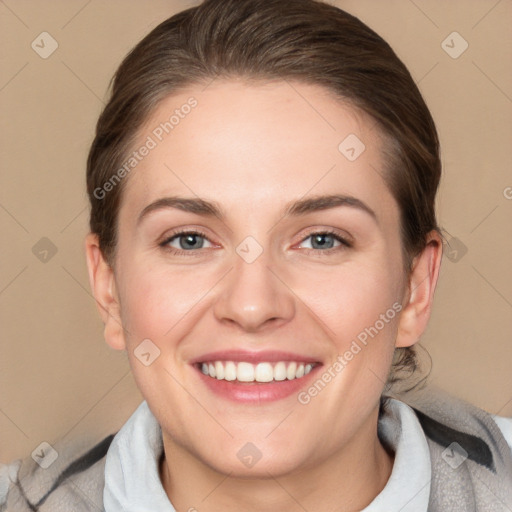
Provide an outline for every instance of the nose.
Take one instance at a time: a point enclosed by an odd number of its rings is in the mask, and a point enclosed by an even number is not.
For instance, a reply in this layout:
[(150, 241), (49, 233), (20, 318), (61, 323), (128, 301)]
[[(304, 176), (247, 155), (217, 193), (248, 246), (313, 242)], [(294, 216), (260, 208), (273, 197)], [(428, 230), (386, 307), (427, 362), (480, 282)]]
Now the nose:
[(288, 322), (292, 319), (295, 313), (295, 304), (293, 292), (286, 285), (280, 277), (279, 272), (269, 266), (269, 262), (264, 251), (255, 262), (248, 263), (235, 254), (234, 267), (222, 282), (223, 287), (217, 298), (214, 308), (214, 314), (220, 322), (238, 326), (242, 330), (248, 332), (258, 332), (271, 327), (275, 328)]

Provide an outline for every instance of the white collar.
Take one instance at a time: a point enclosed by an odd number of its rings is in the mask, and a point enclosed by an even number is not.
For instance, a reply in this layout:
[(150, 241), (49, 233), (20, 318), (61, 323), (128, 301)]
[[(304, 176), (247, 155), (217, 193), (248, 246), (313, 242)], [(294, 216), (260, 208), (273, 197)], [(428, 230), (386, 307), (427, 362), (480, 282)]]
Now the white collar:
[(388, 512), (392, 511), (409, 512), (427, 512), (430, 493), (431, 467), (430, 452), (425, 435), (417, 417), (412, 408), (403, 402), (390, 398), (385, 405), (383, 416), (379, 420), (379, 438), (393, 448), (395, 455), (392, 472), (386, 486), (362, 512)]
[(160, 480), (159, 471), (159, 460), (163, 450), (161, 428), (148, 406), (144, 400), (115, 436), (107, 453), (105, 467), (105, 483), (103, 495), (105, 512), (139, 512), (143, 511), (164, 512), (175, 512), (175, 509), (170, 502)]
[[(161, 427), (144, 400), (115, 436), (107, 453), (105, 468), (104, 506), (106, 512), (139, 512), (145, 510), (156, 512), (176, 512), (166, 494), (159, 477), (159, 462), (163, 449)], [(427, 512), (430, 489), (431, 469), (428, 445), (420, 424), (413, 410), (406, 404), (394, 399), (389, 399), (386, 404), (383, 415), (379, 420), (379, 434), (384, 441), (390, 445), (395, 453), (395, 458), (391, 476), (381, 493), (361, 512)]]

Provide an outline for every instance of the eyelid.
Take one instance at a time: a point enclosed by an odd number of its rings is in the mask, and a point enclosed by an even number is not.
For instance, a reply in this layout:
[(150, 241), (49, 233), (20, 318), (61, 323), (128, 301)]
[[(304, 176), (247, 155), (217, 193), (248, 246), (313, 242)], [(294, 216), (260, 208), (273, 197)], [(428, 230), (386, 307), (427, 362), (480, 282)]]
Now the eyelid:
[[(298, 243), (294, 244), (294, 246), (301, 244), (309, 238), (316, 235), (331, 235), (340, 242), (339, 246), (333, 247), (326, 249), (318, 249), (308, 248), (302, 249), (307, 253), (312, 253), (319, 254), (324, 253), (329, 254), (329, 253), (353, 247), (354, 240), (348, 233), (342, 234), (339, 230), (332, 228), (324, 228), (319, 227), (310, 229), (307, 233), (303, 233)], [(185, 250), (172, 247), (168, 245), (172, 240), (189, 234), (198, 235), (206, 240), (215, 247), (219, 247), (219, 245), (214, 243), (206, 233), (202, 229), (194, 227), (189, 227), (185, 228), (177, 228), (164, 236), (158, 245), (163, 249), (177, 255), (184, 255), (182, 254), (193, 255), (202, 252), (201, 249), (209, 249), (213, 248), (203, 248), (192, 250)]]
[(159, 238), (161, 242), (158, 243), (163, 242), (180, 235), (187, 234), (191, 233), (200, 235), (210, 240), (210, 237), (207, 233), (208, 230), (202, 226), (193, 224), (187, 224), (185, 225), (179, 226), (166, 230)]
[(162, 238), (161, 243), (166, 243), (175, 238), (189, 234), (196, 234), (208, 239), (208, 237), (205, 233), (198, 229), (187, 229), (179, 230), (178, 228), (178, 230), (168, 233)]
[(171, 247), (168, 244), (173, 240), (182, 236), (190, 234), (198, 235), (206, 240), (214, 246), (218, 246), (218, 244), (215, 244), (210, 238), (202, 229), (194, 227), (190, 227), (188, 228), (177, 228), (169, 233), (163, 236), (159, 242), (158, 241), (158, 246), (165, 250), (178, 254), (185, 253), (191, 253), (198, 252), (198, 250), (192, 250), (188, 251)]
[[(315, 235), (322, 234), (327, 235), (331, 235), (339, 240), (341, 244), (348, 247), (352, 247), (354, 243), (354, 239), (349, 233), (333, 228), (326, 228), (318, 227), (312, 229), (301, 235), (299, 242), (293, 245), (298, 245), (302, 243), (307, 239)], [(316, 253), (321, 251), (315, 250)], [(328, 251), (324, 250), (323, 252)]]

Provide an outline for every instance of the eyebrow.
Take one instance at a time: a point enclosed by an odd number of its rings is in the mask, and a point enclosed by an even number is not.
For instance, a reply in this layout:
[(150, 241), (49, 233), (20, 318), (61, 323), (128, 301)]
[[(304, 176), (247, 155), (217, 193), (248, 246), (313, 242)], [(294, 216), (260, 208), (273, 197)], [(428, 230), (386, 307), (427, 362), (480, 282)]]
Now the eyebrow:
[(210, 217), (216, 216), (222, 219), (226, 216), (225, 215), (221, 208), (217, 203), (198, 198), (187, 198), (174, 196), (161, 198), (151, 203), (142, 210), (137, 219), (137, 224), (139, 224), (146, 216), (155, 211), (167, 208), (175, 208), (187, 212)]
[[(316, 196), (298, 200), (287, 204), (284, 210), (283, 217), (293, 217), (300, 216), (317, 211), (325, 210), (342, 206), (354, 208), (364, 212), (371, 216), (377, 222), (377, 217), (374, 211), (362, 201), (352, 196), (336, 194), (334, 195), (326, 195)], [(223, 221), (226, 216), (225, 212), (218, 203), (198, 198), (189, 198), (174, 196), (170, 197), (163, 197), (151, 203), (144, 208), (138, 216), (137, 225), (152, 212), (163, 209), (170, 208), (174, 208), (187, 212), (209, 217), (216, 217)]]
[(342, 206), (346, 206), (358, 209), (368, 214), (376, 221), (377, 221), (376, 213), (367, 205), (362, 201), (352, 196), (337, 194), (339, 195), (330, 195), (316, 196), (296, 201), (288, 205), (285, 211), (285, 216), (297, 216), (306, 214), (311, 212), (329, 209)]

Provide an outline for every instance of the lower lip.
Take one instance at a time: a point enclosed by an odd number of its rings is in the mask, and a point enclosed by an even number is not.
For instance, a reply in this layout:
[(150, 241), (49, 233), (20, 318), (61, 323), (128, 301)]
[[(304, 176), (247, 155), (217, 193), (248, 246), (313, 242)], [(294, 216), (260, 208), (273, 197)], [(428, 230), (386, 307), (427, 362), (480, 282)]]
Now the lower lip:
[(275, 401), (286, 398), (294, 394), (298, 394), (302, 388), (306, 387), (313, 376), (321, 365), (317, 365), (306, 375), (298, 379), (278, 381), (274, 381), (267, 383), (252, 382), (250, 383), (243, 383), (235, 380), (231, 381), (221, 380), (207, 376), (198, 369), (196, 369), (201, 379), (210, 390), (221, 397), (234, 401), (242, 403), (254, 403)]

